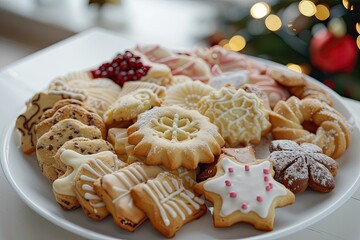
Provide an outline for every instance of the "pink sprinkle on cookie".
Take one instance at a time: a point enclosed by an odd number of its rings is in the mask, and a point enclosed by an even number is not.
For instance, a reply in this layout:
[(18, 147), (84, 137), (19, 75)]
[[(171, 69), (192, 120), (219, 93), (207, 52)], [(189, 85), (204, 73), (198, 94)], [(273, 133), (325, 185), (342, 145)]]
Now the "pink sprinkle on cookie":
[(225, 183), (225, 185), (229, 187), (230, 185), (231, 187), (231, 182), (228, 180), (226, 180)]
[(229, 194), (230, 198), (236, 198), (237, 197), (237, 193), (233, 191), (232, 190)]
[(249, 171), (250, 170), (250, 166), (249, 165), (245, 165), (245, 171)]

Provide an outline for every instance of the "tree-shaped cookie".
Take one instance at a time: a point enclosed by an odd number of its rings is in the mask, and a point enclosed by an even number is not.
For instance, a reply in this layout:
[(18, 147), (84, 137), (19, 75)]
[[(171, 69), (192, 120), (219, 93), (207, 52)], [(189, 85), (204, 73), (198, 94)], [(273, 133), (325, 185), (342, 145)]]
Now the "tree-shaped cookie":
[(295, 201), (294, 195), (281, 184), (275, 181), (272, 176), (272, 169), (270, 161), (264, 161), (251, 164), (243, 164), (226, 155), (221, 155), (217, 167), (217, 172), (215, 176), (195, 185), (195, 191), (201, 194), (204, 194), (205, 198), (214, 204), (213, 218), (215, 227), (228, 227), (239, 222), (246, 222), (252, 224), (256, 229), (263, 230), (272, 230), (274, 221), (276, 207), (282, 207), (291, 204)]

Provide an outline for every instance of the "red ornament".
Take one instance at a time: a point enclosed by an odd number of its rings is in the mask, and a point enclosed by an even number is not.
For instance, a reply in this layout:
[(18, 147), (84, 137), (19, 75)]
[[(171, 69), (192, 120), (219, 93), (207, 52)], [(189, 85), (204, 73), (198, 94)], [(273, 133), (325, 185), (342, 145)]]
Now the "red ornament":
[(358, 51), (355, 40), (350, 35), (346, 34), (341, 37), (337, 37), (332, 34), (329, 30), (321, 30), (315, 34), (310, 43), (310, 59), (313, 64), (324, 72), (329, 73), (344, 72), (349, 73), (354, 69), (358, 55)]

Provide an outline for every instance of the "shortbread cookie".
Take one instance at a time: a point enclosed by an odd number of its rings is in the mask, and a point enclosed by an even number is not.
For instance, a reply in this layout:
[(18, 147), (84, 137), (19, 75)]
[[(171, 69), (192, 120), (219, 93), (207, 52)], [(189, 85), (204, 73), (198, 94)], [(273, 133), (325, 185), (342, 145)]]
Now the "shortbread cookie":
[[(96, 193), (94, 189), (94, 182), (99, 178), (105, 175), (116, 171), (125, 166), (125, 164), (121, 161), (114, 155), (110, 155), (108, 151), (107, 153), (99, 153), (91, 155), (91, 160), (81, 165), (75, 176), (75, 189), (76, 197), (82, 207), (83, 210), (86, 215), (95, 220), (101, 220), (105, 218), (109, 213), (103, 201)], [(87, 158), (87, 156), (78, 156), (82, 159)]]
[(249, 71), (247, 70), (239, 70), (241, 71), (231, 72), (226, 72), (216, 76), (214, 76), (209, 80), (208, 84), (215, 89), (219, 89), (225, 86), (232, 86), (236, 88), (236, 89), (240, 87), (240, 86), (249, 82)]
[(193, 81), (190, 77), (183, 75), (177, 75), (172, 77), (172, 80), (171, 84), (169, 84), (165, 87), (169, 88), (175, 85), (177, 85), (185, 83), (193, 82)]
[[(222, 154), (232, 157), (237, 161), (241, 163), (251, 163), (256, 161), (255, 154), (253, 147), (249, 146), (242, 148), (222, 148), (221, 150)], [(202, 164), (200, 168), (200, 174), (197, 175), (197, 181), (200, 182), (204, 181), (216, 175), (217, 169), (216, 167), (217, 161), (216, 162), (209, 164)]]
[(104, 113), (113, 102), (115, 102), (119, 95), (120, 91), (120, 87), (109, 79), (103, 78), (95, 79), (91, 79), (77, 78), (77, 75), (73, 76), (69, 76), (61, 77), (57, 78), (50, 83), (49, 89), (63, 90), (76, 93), (80, 93), (88, 97), (85, 101), (84, 101), (86, 105), (95, 109), (101, 117)]
[(199, 81), (193, 81), (191, 82), (185, 83), (173, 86), (169, 88), (162, 104), (162, 106), (169, 106), (176, 105), (186, 109), (193, 110), (198, 110), (198, 103), (201, 98), (210, 94), (216, 90), (211, 87)]
[(37, 140), (35, 134), (35, 126), (39, 121), (43, 113), (50, 108), (52, 108), (57, 101), (64, 99), (69, 99), (69, 98), (81, 100), (85, 100), (85, 96), (81, 94), (75, 94), (70, 92), (58, 91), (51, 91), (47, 92), (40, 92), (35, 94), (27, 103), (27, 109), (23, 114), (19, 115), (16, 121), (16, 127), (21, 134), (21, 148), (24, 153), (29, 154), (35, 151)]
[[(285, 101), (278, 102), (270, 114), (270, 120), (272, 124), (272, 134), (275, 139), (286, 139), (295, 141), (298, 143), (306, 142), (315, 144), (322, 148), (323, 153), (335, 159), (340, 157), (348, 147), (351, 140), (351, 136), (348, 124), (345, 118), (333, 108), (326, 104), (316, 99), (307, 98), (300, 100), (294, 96)], [(307, 129), (305, 123), (310, 123), (314, 125), (315, 129)]]
[(151, 165), (163, 165), (170, 170), (176, 169), (182, 166), (189, 169), (195, 169), (199, 163), (210, 163), (214, 161), (214, 155), (220, 155), (220, 148), (224, 145), (224, 141), (218, 132), (217, 127), (208, 121), (208, 119), (195, 110), (187, 110), (177, 106), (172, 106), (168, 107), (156, 107), (140, 115), (136, 123), (129, 127), (127, 131), (128, 135), (128, 142), (135, 146), (134, 151), (135, 156), (146, 157), (145, 163)]
[(259, 88), (251, 84), (245, 84), (241, 86), (242, 89), (249, 93), (254, 93), (257, 97), (263, 101), (263, 103), (264, 107), (268, 110), (271, 110), (270, 102), (267, 94)]
[(155, 106), (160, 106), (161, 101), (155, 93), (150, 89), (138, 89), (132, 92), (131, 92), (124, 96), (123, 96), (116, 100), (116, 102), (111, 105), (104, 115), (104, 119), (107, 126), (115, 126), (120, 123), (121, 125), (125, 122), (135, 122), (138, 115), (150, 109)]
[(63, 151), (68, 150), (72, 150), (78, 153), (85, 155), (89, 155), (104, 151), (109, 151), (114, 152), (113, 146), (108, 142), (102, 139), (91, 139), (83, 137), (78, 137), (70, 140), (64, 143), (56, 153), (54, 157), (54, 165), (53, 165), (57, 172), (59, 176), (63, 174), (66, 170), (66, 166), (61, 161), (60, 157)]
[(158, 63), (167, 65), (171, 70), (173, 75), (184, 75), (189, 77), (194, 80), (207, 81), (212, 75), (209, 66), (201, 59), (195, 56), (191, 56), (184, 54), (178, 54), (171, 51), (159, 45), (139, 45), (136, 47), (136, 51), (140, 52), (146, 56), (150, 61)]
[(102, 199), (105, 203), (107, 208), (112, 215), (115, 223), (124, 230), (132, 232), (146, 219), (145, 213), (133, 204), (133, 199), (130, 193), (131, 189), (138, 184), (145, 182), (149, 179), (157, 176), (161, 172), (165, 170), (157, 166), (149, 166), (142, 163), (134, 163), (130, 165), (110, 174), (108, 174), (95, 181), (94, 186), (96, 192)]
[[(138, 81), (131, 81), (129, 82), (125, 82), (121, 91), (119, 95), (119, 98), (128, 94), (138, 89), (149, 89), (151, 90), (161, 99), (165, 97), (166, 88), (157, 84), (148, 82)], [(168, 84), (167, 87), (169, 86)]]
[(288, 70), (284, 70), (274, 67), (268, 67), (265, 74), (269, 76), (275, 80), (280, 84), (287, 87), (303, 86), (305, 83), (305, 78), (303, 74), (295, 72), (295, 71)]
[(57, 110), (67, 105), (75, 105), (80, 106), (84, 108), (88, 111), (91, 112), (95, 112), (95, 110), (87, 106), (81, 101), (74, 99), (66, 99), (62, 100), (57, 101), (53, 107), (47, 110), (41, 115), (40, 122), (49, 118), (53, 116)]
[(96, 113), (90, 112), (84, 108), (80, 106), (72, 104), (63, 106), (59, 109), (49, 118), (42, 121), (36, 125), (35, 130), (36, 136), (38, 140), (43, 134), (49, 131), (49, 129), (57, 123), (65, 119), (74, 119), (79, 121), (86, 125), (90, 126), (94, 126), (98, 128), (101, 132), (103, 138), (106, 138), (107, 130), (102, 118)]
[(264, 108), (263, 103), (255, 94), (246, 92), (242, 89), (234, 90), (236, 89), (224, 87), (224, 88), (214, 92), (210, 95), (202, 98), (199, 104), (199, 112), (209, 118), (211, 122), (218, 126), (220, 133), (229, 146), (233, 147), (239, 144), (247, 145), (250, 143), (257, 144), (260, 140), (261, 136), (270, 131), (271, 125), (268, 120), (268, 111)]
[[(57, 202), (62, 208), (66, 210), (70, 210), (81, 206), (76, 196), (75, 186), (75, 182), (76, 176), (83, 166), (85, 169), (89, 169), (89, 163), (92, 166), (101, 164), (103, 167), (107, 167), (109, 169), (114, 169), (119, 166), (116, 162), (117, 158), (115, 154), (109, 151), (106, 151), (91, 155), (82, 155), (74, 151), (70, 150), (66, 150), (60, 155), (61, 160), (67, 167), (67, 168), (64, 174), (54, 181), (52, 186), (54, 195)], [(92, 199), (92, 203), (98, 202), (101, 200), (98, 198), (96, 199)], [(78, 195), (81, 195), (80, 191)]]
[(66, 119), (59, 122), (49, 129), (50, 130), (39, 138), (36, 147), (36, 152), (39, 165), (42, 172), (45, 177), (51, 182), (58, 178), (58, 174), (54, 166), (54, 157), (56, 153), (65, 142), (74, 138), (79, 137), (85, 137), (91, 139), (101, 139), (102, 137), (101, 131), (95, 126), (88, 126), (84, 124), (77, 120), (71, 119)]
[(145, 183), (142, 183), (132, 188), (131, 195), (136, 206), (145, 212), (151, 223), (154, 228), (166, 237), (170, 238), (174, 236), (177, 231), (185, 224), (191, 221), (199, 218), (206, 213), (206, 206), (203, 199), (196, 197), (194, 193), (184, 187), (182, 183), (181, 179), (169, 173), (161, 173), (154, 179), (149, 180)]
[(199, 193), (204, 195), (206, 200), (214, 204), (213, 218), (215, 227), (228, 227), (239, 222), (246, 222), (252, 224), (256, 229), (263, 230), (272, 230), (275, 216), (275, 208), (285, 206), (294, 203), (295, 199), (294, 194), (288, 190), (281, 184), (275, 181), (272, 176), (273, 171), (270, 161), (264, 161), (255, 163), (243, 164), (238, 162), (232, 158), (225, 155), (221, 155), (217, 167), (217, 172), (214, 177), (195, 185), (195, 190)]
[(171, 71), (168, 66), (150, 61), (146, 56), (135, 50), (130, 51), (126, 51), (123, 53), (119, 53), (114, 59), (109, 62), (103, 64), (99, 67), (97, 69), (91, 70), (92, 76), (96, 78), (106, 77), (113, 80), (116, 83), (121, 86), (123, 86), (125, 82), (138, 80), (142, 81), (155, 83), (159, 85), (164, 86), (171, 83), (172, 79)]
[(307, 143), (297, 144), (296, 142), (288, 140), (278, 140), (272, 142), (269, 148), (271, 153), (268, 159), (273, 162), (275, 173), (275, 179), (283, 184), (294, 193), (300, 193), (304, 191), (309, 187), (314, 190), (320, 192), (329, 192), (333, 190), (335, 186), (335, 181), (334, 176), (336, 175), (338, 164), (336, 161), (322, 153), (322, 149), (313, 144)]
[(324, 102), (331, 106), (333, 105), (333, 102), (331, 98), (327, 92), (313, 83), (309, 81), (306, 81), (304, 85), (305, 86), (292, 87), (288, 88), (289, 92), (293, 95), (299, 98), (299, 99), (312, 98), (320, 100), (322, 102)]

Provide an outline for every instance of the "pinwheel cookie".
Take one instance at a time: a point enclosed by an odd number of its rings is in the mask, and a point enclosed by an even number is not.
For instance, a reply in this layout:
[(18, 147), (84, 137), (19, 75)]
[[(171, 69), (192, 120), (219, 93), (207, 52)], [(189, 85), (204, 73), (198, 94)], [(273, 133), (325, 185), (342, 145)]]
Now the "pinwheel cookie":
[(182, 166), (189, 169), (195, 169), (199, 163), (209, 163), (214, 161), (214, 155), (220, 155), (220, 149), (224, 144), (224, 140), (218, 132), (217, 127), (208, 121), (208, 119), (195, 110), (187, 110), (177, 106), (172, 106), (168, 107), (156, 107), (139, 115), (137, 122), (130, 126), (127, 131), (128, 135), (128, 142), (135, 146), (134, 151), (135, 156), (146, 157), (145, 164), (156, 165), (162, 164), (171, 171)]
[(114, 126), (118, 125), (126, 127), (123, 123), (129, 122), (131, 123), (135, 121), (138, 115), (150, 109), (155, 106), (160, 106), (161, 101), (155, 93), (150, 89), (138, 89), (126, 95), (119, 98), (116, 102), (111, 105), (104, 115), (104, 119), (107, 126)]
[(229, 146), (235, 146), (239, 144), (247, 144), (251, 143), (255, 144), (259, 142), (262, 135), (266, 134), (270, 129), (271, 125), (268, 120), (268, 111), (264, 108), (263, 103), (255, 94), (246, 92), (242, 89), (234, 90), (236, 89), (224, 87), (219, 90), (214, 92), (208, 96), (202, 98), (199, 104), (199, 112), (209, 118), (211, 122), (218, 126), (220, 132)]
[(24, 153), (29, 154), (35, 151), (37, 141), (35, 133), (35, 128), (36, 124), (40, 122), (40, 118), (45, 111), (53, 107), (59, 100), (68, 99), (72, 99), (85, 100), (85, 96), (81, 94), (77, 94), (72, 92), (58, 91), (50, 91), (48, 92), (40, 92), (35, 94), (27, 103), (27, 108), (25, 112), (18, 116), (16, 123), (16, 127), (21, 134), (21, 148)]
[(206, 213), (206, 206), (203, 199), (196, 197), (194, 193), (184, 187), (182, 183), (181, 179), (169, 173), (164, 172), (159, 174), (155, 179), (148, 180), (146, 183), (142, 183), (132, 188), (131, 192), (135, 205), (143, 211), (145, 212), (153, 227), (166, 237), (173, 237), (178, 230), (185, 224), (195, 219), (199, 218)]
[(199, 81), (192, 81), (189, 82), (173, 86), (169, 88), (162, 104), (164, 106), (169, 106), (176, 105), (186, 109), (193, 110), (198, 110), (198, 103), (201, 98), (210, 94), (216, 90), (209, 86)]
[(270, 148), (271, 153), (268, 159), (273, 162), (275, 173), (275, 179), (283, 184), (294, 193), (300, 193), (304, 191), (309, 187), (314, 190), (320, 192), (329, 192), (333, 190), (335, 186), (334, 176), (336, 175), (338, 164), (336, 161), (322, 153), (322, 149), (313, 144), (307, 143), (297, 144), (296, 142), (288, 140), (276, 140), (271, 143)]
[[(105, 151), (90, 155), (83, 155), (71, 150), (65, 150), (60, 157), (61, 161), (67, 166), (67, 168), (64, 174), (54, 181), (52, 186), (54, 195), (56, 200), (61, 207), (66, 210), (70, 210), (80, 206), (80, 202), (78, 200), (78, 196), (83, 206), (85, 212), (91, 216), (98, 213), (96, 208), (99, 207), (99, 208), (103, 207), (100, 198), (93, 193), (92, 186), (93, 178), (109, 173), (121, 167), (121, 163), (117, 158), (115, 154), (109, 151)], [(75, 180), (79, 181), (77, 186), (75, 186)], [(102, 212), (105, 211), (104, 209), (98, 210)]]
[(215, 227), (228, 227), (239, 222), (246, 222), (252, 224), (256, 229), (263, 230), (272, 230), (275, 216), (275, 208), (285, 206), (294, 203), (295, 199), (294, 194), (288, 190), (281, 184), (275, 181), (272, 176), (273, 171), (270, 161), (264, 161), (251, 164), (241, 164), (232, 158), (225, 155), (221, 155), (217, 167), (217, 172), (215, 176), (195, 185), (195, 191), (204, 195), (206, 199), (214, 204), (213, 218)]

